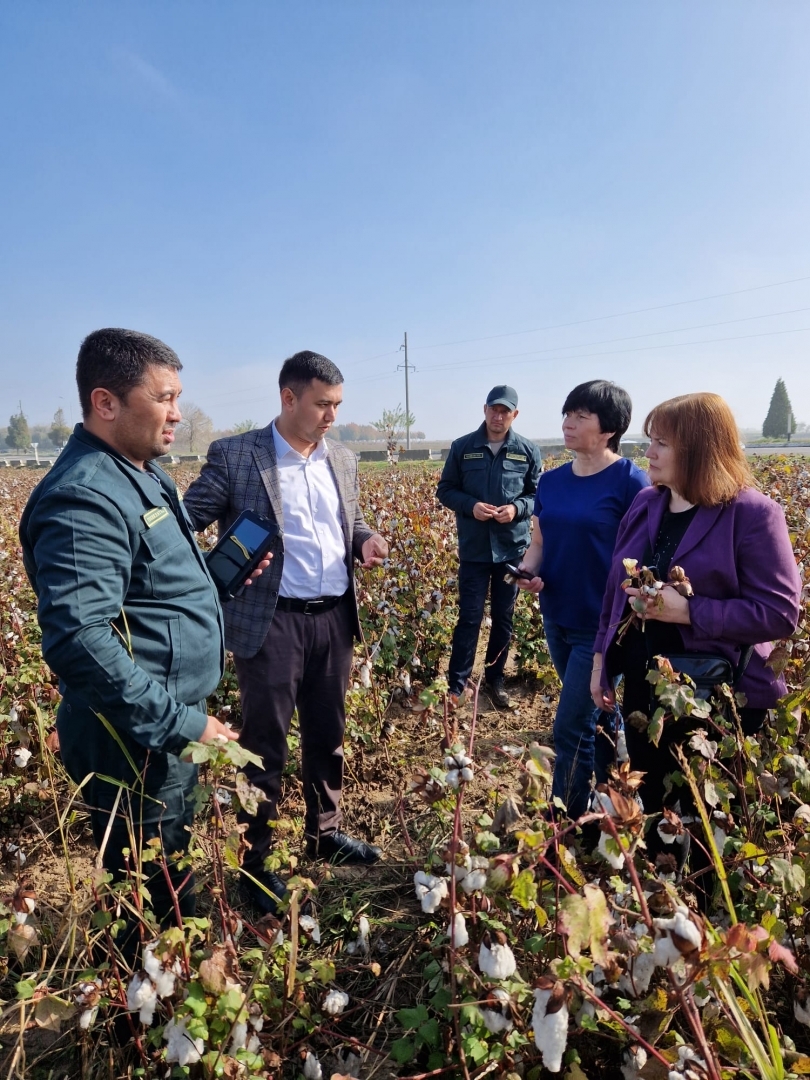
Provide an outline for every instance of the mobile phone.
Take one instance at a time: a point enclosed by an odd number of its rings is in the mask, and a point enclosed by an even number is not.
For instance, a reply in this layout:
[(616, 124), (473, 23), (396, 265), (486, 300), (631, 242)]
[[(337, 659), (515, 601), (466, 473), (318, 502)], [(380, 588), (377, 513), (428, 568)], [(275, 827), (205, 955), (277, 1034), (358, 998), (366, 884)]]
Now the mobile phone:
[(245, 582), (269, 551), (279, 531), (277, 523), (266, 519), (249, 510), (244, 510), (220, 538), (217, 544), (205, 557), (207, 567), (216, 586), (222, 603), (234, 599), (240, 592)]
[(507, 571), (512, 577), (527, 580), (532, 580), (536, 575), (524, 570), (519, 569), (517, 565), (506, 561), (504, 565)]

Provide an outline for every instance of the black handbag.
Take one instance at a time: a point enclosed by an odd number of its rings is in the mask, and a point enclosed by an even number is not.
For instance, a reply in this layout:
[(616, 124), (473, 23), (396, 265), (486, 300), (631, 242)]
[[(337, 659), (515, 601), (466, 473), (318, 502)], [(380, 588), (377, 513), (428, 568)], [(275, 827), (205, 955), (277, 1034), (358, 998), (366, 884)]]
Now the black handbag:
[(735, 667), (727, 658), (715, 655), (688, 653), (665, 656), (676, 672), (689, 677), (695, 685), (695, 697), (703, 699), (710, 698), (716, 686), (724, 683), (734, 688), (744, 672), (753, 652), (753, 645), (741, 650), (740, 659)]

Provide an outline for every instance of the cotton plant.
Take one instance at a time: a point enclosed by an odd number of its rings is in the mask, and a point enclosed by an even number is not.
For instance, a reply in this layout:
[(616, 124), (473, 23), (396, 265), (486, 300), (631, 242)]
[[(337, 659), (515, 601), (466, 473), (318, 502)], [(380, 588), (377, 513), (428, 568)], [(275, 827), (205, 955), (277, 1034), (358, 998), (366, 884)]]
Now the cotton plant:
[(356, 939), (347, 943), (345, 950), (349, 955), (362, 954), (360, 955), (368, 956), (370, 952), (370, 943), (369, 939), (370, 929), (370, 924), (367, 916), (361, 915), (358, 920), (358, 935)]
[(491, 1034), (507, 1033), (513, 1029), (514, 1023), (512, 1016), (512, 999), (508, 992), (500, 988), (495, 988), (489, 992), (485, 1003), (480, 1006), (481, 1015), (485, 1026)]
[(431, 875), (419, 870), (414, 876), (414, 885), (417, 899), (419, 899), (424, 913), (431, 914), (435, 913), (449, 894), (448, 882), (446, 878)]
[(445, 779), (446, 786), (457, 790), (462, 782), (471, 782), (474, 778), (472, 758), (464, 752), (460, 746), (454, 745), (445, 757), (444, 766), (446, 770)]
[(562, 1064), (562, 1059), (567, 1043), (569, 1014), (566, 1000), (564, 983), (556, 980), (544, 978), (539, 987), (534, 990), (534, 1004), (532, 1016), (532, 1022), (535, 1044), (541, 1055), (545, 1068), (552, 1072), (560, 1072)]
[(202, 1037), (193, 1038), (187, 1030), (185, 1018), (172, 1017), (164, 1028), (163, 1037), (167, 1044), (166, 1063), (175, 1063), (182, 1067), (194, 1064), (200, 1061), (205, 1049), (205, 1043)]
[(328, 991), (324, 998), (322, 1005), (323, 1011), (332, 1016), (339, 1016), (344, 1012), (349, 1003), (349, 995), (346, 993), (337, 989), (333, 989)]
[(491, 979), (500, 980), (508, 979), (515, 974), (517, 967), (516, 960), (505, 934), (501, 931), (485, 931), (479, 947), (478, 962), (479, 969), (483, 975)]

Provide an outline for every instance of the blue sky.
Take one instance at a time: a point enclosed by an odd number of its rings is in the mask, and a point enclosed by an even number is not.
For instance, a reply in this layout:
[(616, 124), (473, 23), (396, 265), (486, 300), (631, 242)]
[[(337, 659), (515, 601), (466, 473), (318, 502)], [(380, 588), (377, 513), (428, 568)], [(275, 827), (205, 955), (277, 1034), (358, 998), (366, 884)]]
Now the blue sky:
[(48, 420), (59, 405), (78, 419), (72, 372), (79, 341), (93, 328), (116, 324), (163, 337), (183, 358), (185, 394), (224, 427), (247, 417), (264, 424), (277, 412), (277, 371), (284, 357), (301, 348), (317, 348), (337, 362), (346, 376), (343, 421), (368, 422), (405, 399), (397, 349), (407, 329), (412, 359), (411, 404), (418, 426), (432, 438), (449, 438), (476, 427), (489, 386), (508, 381), (520, 391), (519, 430), (530, 436), (554, 436), (565, 393), (585, 378), (612, 377), (631, 390), (637, 430), (647, 408), (676, 393), (710, 389), (726, 395), (743, 427), (761, 425), (776, 378), (785, 378), (797, 418), (810, 422), (810, 156), (807, 137), (810, 7), (803, 0), (706, 2), (394, 0), (84, 3), (0, 4), (0, 362), (0, 424), (21, 401), (31, 421)]

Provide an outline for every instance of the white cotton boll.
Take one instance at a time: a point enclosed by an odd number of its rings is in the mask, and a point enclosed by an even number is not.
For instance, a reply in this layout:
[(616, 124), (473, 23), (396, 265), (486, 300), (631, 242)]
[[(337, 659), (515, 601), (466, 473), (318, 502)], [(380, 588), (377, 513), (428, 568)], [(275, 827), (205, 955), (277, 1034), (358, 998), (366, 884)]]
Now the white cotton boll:
[(154, 983), (158, 997), (165, 998), (174, 994), (176, 979), (182, 972), (179, 960), (175, 959), (166, 967), (155, 955), (156, 942), (151, 942), (145, 947), (143, 957), (143, 967)]
[(308, 1051), (307, 1052), (303, 1067), (303, 1073), (306, 1080), (322, 1080), (323, 1072), (319, 1059), (312, 1052)]
[(18, 711), (16, 706), (12, 706), (9, 712), (9, 719), (11, 724), (15, 724), (18, 719)]
[(624, 1063), (622, 1067), (622, 1074), (625, 1080), (638, 1080), (641, 1072), (644, 1068), (648, 1059), (648, 1055), (645, 1049), (640, 1046), (632, 1046), (625, 1053), (623, 1057)]
[(6, 854), (14, 861), (16, 861), (18, 868), (24, 866), (27, 860), (27, 856), (18, 845), (11, 842), (6, 845), (5, 850)]
[(261, 1050), (261, 1042), (257, 1034), (252, 1034), (249, 1038), (246, 1045), (246, 1050), (252, 1054), (259, 1054)]
[(315, 944), (320, 943), (321, 937), (319, 924), (315, 918), (309, 915), (301, 915), (299, 918), (299, 925), (310, 937)]
[(513, 1022), (508, 1010), (511, 999), (509, 994), (501, 989), (495, 989), (490, 995), (501, 1005), (497, 1008), (481, 1007), (481, 1012), (485, 1026), (490, 1033), (496, 1034), (511, 1031), (513, 1027)]
[(451, 927), (448, 931), (448, 935), (456, 948), (465, 947), (469, 942), (469, 936), (464, 915), (460, 910), (454, 916)]
[(641, 997), (647, 993), (652, 975), (656, 965), (654, 954), (650, 953), (640, 953), (632, 958), (628, 970), (620, 976), (617, 987), (620, 991), (631, 997)]
[(14, 764), (19, 768), (25, 768), (28, 764), (32, 756), (32, 752), (26, 748), (20, 747), (14, 752), (13, 756)]
[(509, 945), (493, 942), (489, 948), (483, 940), (479, 949), (478, 961), (480, 972), (490, 978), (501, 980), (512, 977), (516, 970), (516, 961), (513, 953)]
[(653, 924), (657, 930), (671, 930), (696, 948), (700, 948), (701, 940), (701, 934), (699, 928), (690, 920), (687, 907), (679, 907), (671, 919), (658, 918), (653, 920)]
[(803, 1004), (796, 999), (793, 1000), (793, 1009), (796, 1020), (805, 1025), (810, 1027), (810, 1001)]
[(239, 1049), (244, 1049), (246, 1045), (248, 1028), (247, 1023), (240, 1021), (234, 1024), (232, 1031), (232, 1037), (228, 1053), (234, 1057)]
[(334, 1016), (341, 1015), (349, 1003), (349, 995), (343, 991), (337, 990), (330, 990), (326, 995), (323, 1002), (323, 1008), (326, 1013)]
[(416, 894), (421, 903), (423, 911), (427, 914), (433, 914), (439, 907), (442, 901), (448, 894), (448, 884), (447, 879), (433, 876), (420, 871), (414, 875), (414, 881)]
[(465, 767), (460, 770), (460, 779), (466, 782), (470, 782), (473, 780), (474, 776), (473, 770), (469, 767)]
[(665, 818), (662, 818), (657, 827), (657, 832), (660, 839), (666, 844), (672, 844), (676, 842), (683, 843), (685, 839), (685, 833), (679, 835), (668, 831), (664, 830), (663, 826), (667, 823)]
[(487, 882), (487, 870), (479, 869), (481, 870), (474, 870), (467, 874), (461, 881), (461, 886), (464, 892), (469, 895), (476, 891), (484, 890)]
[(369, 663), (362, 663), (359, 670), (360, 680), (360, 684), (363, 689), (371, 689), (371, 671)]
[(445, 776), (445, 785), (453, 789), (458, 789), (460, 780), (460, 774), (458, 769), (450, 769)]
[(715, 826), (713, 832), (713, 839), (719, 853), (722, 857), (727, 837), (726, 831), (719, 826)]
[(98, 1006), (82, 1011), (79, 1018), (79, 1027), (83, 1030), (88, 1030), (94, 1021), (98, 1011)]
[(560, 1072), (563, 1054), (567, 1043), (568, 1021), (568, 1009), (565, 1001), (557, 1012), (547, 1014), (546, 1010), (552, 990), (536, 989), (534, 993), (535, 1001), (532, 1018), (535, 1043), (542, 1056), (544, 1066), (551, 1072)]
[(218, 804), (223, 807), (229, 807), (232, 803), (232, 795), (227, 789), (221, 788), (217, 788), (214, 793), (214, 797)]
[(592, 808), (593, 812), (600, 812), (615, 816), (615, 807), (609, 794), (594, 789), (592, 796)]
[(187, 1031), (184, 1019), (172, 1017), (164, 1029), (164, 1038), (167, 1042), (166, 1062), (171, 1063), (175, 1062), (182, 1067), (199, 1062), (204, 1051), (204, 1042), (202, 1038), (192, 1039)]
[(446, 873), (455, 877), (456, 881), (461, 881), (470, 871), (472, 867), (471, 859), (469, 855), (465, 855), (460, 863), (458, 862), (454, 864), (447, 862), (445, 864)]
[(401, 681), (406, 694), (410, 695), (412, 687), (410, 675), (407, 671), (403, 671), (401, 678)]
[(606, 846), (608, 839), (612, 839), (605, 832), (600, 832), (600, 837), (597, 849), (613, 869), (619, 870), (624, 866), (625, 858), (624, 854), (616, 854), (612, 851), (609, 851)]
[(24, 911), (14, 911), (13, 914), (14, 916), (14, 920), (17, 925), (22, 925), (26, 923), (28, 918), (28, 912)]
[(157, 1005), (157, 995), (155, 987), (148, 975), (141, 973), (136, 973), (130, 983), (127, 990), (127, 1007), (130, 1012), (139, 1012), (139, 1018), (142, 1023), (147, 1026), (151, 1025)]
[(653, 954), (655, 966), (665, 967), (669, 967), (678, 962), (683, 956), (668, 934), (664, 935), (656, 939)]

